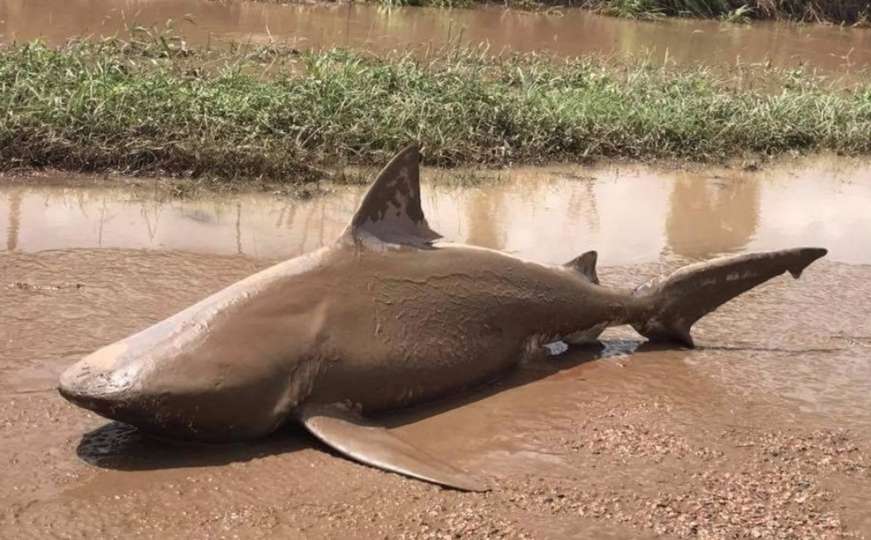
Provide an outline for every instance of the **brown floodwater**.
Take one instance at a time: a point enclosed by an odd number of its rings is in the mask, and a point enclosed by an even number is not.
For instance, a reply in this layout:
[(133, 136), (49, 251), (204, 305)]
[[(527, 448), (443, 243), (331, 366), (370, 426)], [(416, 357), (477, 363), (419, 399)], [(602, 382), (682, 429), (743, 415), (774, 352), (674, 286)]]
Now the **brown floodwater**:
[(163, 27), (170, 19), (189, 42), (202, 44), (224, 40), (259, 43), (277, 42), (301, 48), (347, 47), (380, 52), (392, 50), (418, 50), (458, 43), (477, 45), (485, 42), (494, 51), (544, 51), (567, 56), (594, 54), (622, 57), (649, 56), (653, 61), (708, 65), (768, 63), (781, 67), (806, 66), (829, 74), (855, 77), (855, 72), (871, 67), (871, 30), (824, 25), (801, 25), (764, 22), (747, 25), (721, 24), (715, 21), (693, 20), (636, 21), (596, 15), (584, 10), (568, 9), (548, 13), (507, 10), (495, 7), (473, 9), (385, 8), (369, 4), (327, 4), (281, 5), (263, 2), (183, 0), (0, 0), (0, 39), (7, 42), (40, 38), (55, 44), (83, 35), (104, 36), (122, 34), (127, 27), (137, 25)]
[[(641, 165), (565, 166), (471, 173), (483, 179), (479, 187), (458, 187), (450, 180), (470, 176), (467, 171), (426, 172), (439, 180), (427, 185), (422, 202), (431, 224), (449, 240), (490, 247), (548, 263), (561, 263), (588, 249), (599, 249), (602, 265), (642, 264), (681, 257), (695, 259), (751, 250), (768, 250), (787, 245), (821, 245), (831, 250), (827, 260), (871, 265), (871, 243), (860, 239), (871, 239), (871, 162), (834, 156), (820, 156), (785, 161), (752, 173), (738, 168), (671, 169)], [(17, 182), (0, 185), (0, 249), (29, 252), (75, 248), (110, 248), (175, 250), (270, 259), (291, 257), (320, 247), (338, 237), (362, 197), (365, 186), (323, 185), (324, 194), (302, 199), (262, 192), (175, 199), (148, 187), (131, 188), (115, 185), (84, 185), (63, 175), (47, 176), (37, 183)]]
[(783, 161), (754, 172), (728, 168), (670, 169), (637, 165), (564, 166), (501, 171), (497, 182), (468, 187), (450, 181), (467, 173), (426, 170), (423, 203), (431, 225), (448, 239), (501, 249), (540, 262), (562, 262), (591, 247), (600, 250), (603, 282), (631, 286), (687, 262), (720, 254), (805, 245), (827, 246), (831, 252), (796, 281), (783, 276), (731, 302), (695, 325), (696, 350), (651, 347), (625, 327), (606, 332), (602, 347), (574, 349), (561, 356), (528, 365), (473, 393), (383, 417), (401, 436), (491, 481), (489, 494), (461, 494), (357, 465), (326, 451), (299, 430), (287, 429), (261, 442), (221, 446), (185, 446), (154, 440), (68, 404), (53, 391), (59, 373), (84, 354), (136, 331), (275, 261), (317, 248), (340, 233), (363, 194), (363, 187), (323, 186), (325, 194), (302, 200), (269, 193), (205, 194), (182, 199), (167, 197), (160, 188), (65, 176), (7, 179), (0, 183), (0, 497), (0, 537), (289, 538), (496, 536), (536, 538), (738, 537), (756, 529), (759, 537), (824, 538), (871, 535), (871, 211), (871, 162), (824, 156)]

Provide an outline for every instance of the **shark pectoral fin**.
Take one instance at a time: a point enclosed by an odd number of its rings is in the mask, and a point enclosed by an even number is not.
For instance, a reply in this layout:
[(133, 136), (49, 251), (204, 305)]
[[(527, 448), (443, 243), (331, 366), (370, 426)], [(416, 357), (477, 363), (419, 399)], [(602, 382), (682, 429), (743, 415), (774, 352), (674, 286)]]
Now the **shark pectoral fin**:
[(484, 491), (488, 489), (482, 481), (442, 461), (421, 449), (415, 447), (392, 434), (385, 428), (368, 422), (342, 404), (322, 405), (310, 404), (300, 406), (297, 412), (301, 422), (311, 433), (323, 443), (344, 455), (362, 463), (378, 468), (437, 484), (464, 491)]

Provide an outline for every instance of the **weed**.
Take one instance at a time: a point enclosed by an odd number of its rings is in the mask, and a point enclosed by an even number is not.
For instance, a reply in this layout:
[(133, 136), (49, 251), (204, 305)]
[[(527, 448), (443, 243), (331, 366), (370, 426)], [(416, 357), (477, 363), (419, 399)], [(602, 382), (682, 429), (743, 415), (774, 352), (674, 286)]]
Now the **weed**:
[(750, 22), (750, 19), (753, 13), (753, 9), (747, 5), (745, 3), (739, 7), (729, 11), (721, 15), (720, 19), (724, 22), (735, 24), (745, 24)]
[(51, 167), (87, 171), (115, 170), (127, 173), (168, 173), (180, 176), (228, 179), (257, 177), (302, 182), (342, 165), (377, 165), (411, 140), (423, 143), (429, 163), (446, 165), (530, 163), (559, 160), (577, 161), (597, 157), (719, 159), (750, 152), (770, 154), (792, 151), (830, 150), (853, 154), (871, 152), (871, 85), (839, 91), (807, 72), (767, 70), (764, 76), (777, 92), (747, 89), (702, 69), (677, 72), (643, 63), (618, 65), (591, 59), (558, 60), (537, 55), (493, 57), (484, 50), (457, 47), (420, 58), (398, 53), (381, 58), (343, 50), (305, 52), (269, 47), (210, 50), (184, 47), (180, 41), (140, 37), (133, 41), (78, 42), (57, 50), (35, 42), (0, 48), (0, 162), (5, 167)]

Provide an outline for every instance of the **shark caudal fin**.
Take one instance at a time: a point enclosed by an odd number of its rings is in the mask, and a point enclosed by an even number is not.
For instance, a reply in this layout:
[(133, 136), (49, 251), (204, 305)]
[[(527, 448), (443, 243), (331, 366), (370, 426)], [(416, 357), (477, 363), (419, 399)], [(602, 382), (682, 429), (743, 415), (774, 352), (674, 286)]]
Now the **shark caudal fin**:
[(649, 299), (651, 308), (644, 310), (645, 318), (631, 323), (634, 329), (652, 341), (676, 341), (692, 347), (691, 327), (700, 318), (731, 299), (772, 278), (788, 271), (794, 278), (798, 278), (807, 266), (828, 252), (822, 248), (799, 248), (787, 250), (725, 257), (683, 267), (667, 277), (655, 279), (637, 288), (634, 292), (635, 296)]

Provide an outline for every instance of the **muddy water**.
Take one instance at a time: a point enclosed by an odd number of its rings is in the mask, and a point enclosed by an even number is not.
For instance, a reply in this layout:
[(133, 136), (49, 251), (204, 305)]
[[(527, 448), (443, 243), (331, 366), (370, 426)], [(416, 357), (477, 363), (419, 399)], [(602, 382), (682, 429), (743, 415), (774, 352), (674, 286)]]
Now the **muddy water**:
[(671, 20), (653, 23), (598, 16), (582, 10), (563, 10), (556, 14), (532, 13), (495, 8), (460, 10), (409, 8), (388, 10), (372, 5), (349, 4), (277, 5), (268, 3), (222, 2), (203, 0), (71, 0), (63, 3), (52, 0), (0, 0), (0, 37), (6, 41), (41, 38), (55, 44), (81, 35), (112, 36), (133, 25), (162, 26), (171, 19), (190, 42), (205, 43), (220, 40), (263, 42), (276, 41), (302, 48), (351, 47), (379, 52), (442, 46), (449, 43), (489, 44), (493, 51), (548, 51), (562, 55), (604, 54), (622, 57), (648, 55), (655, 61), (667, 60), (681, 64), (725, 64), (769, 62), (780, 67), (806, 66), (842, 76), (871, 66), (871, 30), (817, 25), (794, 25), (767, 23), (748, 25), (727, 25), (712, 21)]
[[(426, 187), (423, 203), (431, 224), (450, 240), (504, 250), (542, 262), (561, 263), (588, 249), (599, 249), (602, 263), (610, 265), (649, 263), (681, 257), (696, 259), (750, 250), (766, 250), (794, 244), (822, 245), (830, 249), (829, 261), (871, 264), (871, 242), (856, 241), (871, 228), (871, 163), (829, 156), (788, 161), (754, 172), (723, 168), (680, 170), (633, 166), (531, 168), (475, 173), (485, 182), (479, 187), (451, 187), (451, 179), (464, 177), (465, 172), (427, 172), (438, 180)], [(0, 186), (0, 249), (29, 252), (74, 248), (111, 248), (177, 250), (272, 259), (298, 255), (330, 243), (347, 224), (366, 187), (323, 185), (325, 195), (303, 200), (266, 193), (253, 193), (185, 199), (166, 197), (151, 189), (110, 186), (71, 187), (68, 177), (44, 178), (37, 184), (15, 183)]]
[(686, 536), (735, 537), (755, 528), (761, 537), (838, 537), (848, 533), (871, 535), (871, 351), (871, 164), (832, 157), (791, 161), (756, 172), (730, 170), (672, 171), (641, 167), (524, 169), (504, 173), (500, 183), (477, 187), (450, 187), (445, 178), (425, 186), (424, 204), (432, 225), (449, 239), (504, 249), (534, 260), (559, 263), (590, 247), (601, 250), (603, 282), (630, 286), (687, 261), (718, 254), (809, 244), (829, 246), (832, 256), (810, 267), (799, 282), (783, 277), (724, 306), (694, 328), (700, 348), (691, 350), (652, 348), (627, 329), (608, 331), (602, 348), (581, 349), (526, 367), (479, 391), (382, 419), (402, 436), (490, 479), (495, 491), (485, 495), (458, 494), (353, 464), (326, 452), (303, 433), (288, 429), (263, 442), (225, 446), (179, 446), (154, 440), (68, 405), (52, 390), (59, 372), (86, 352), (135, 331), (274, 261), (319, 247), (339, 233), (362, 194), (361, 188), (335, 188), (333, 193), (302, 201), (274, 195), (243, 194), (176, 200), (146, 188), (121, 188), (77, 179), (60, 187), (45, 179), (2, 183), (0, 190), (0, 464), (0, 537), (290, 538), (494, 536), (545, 538)]

